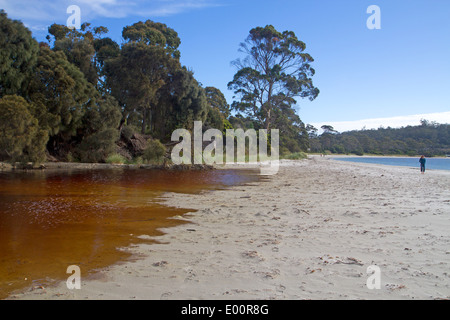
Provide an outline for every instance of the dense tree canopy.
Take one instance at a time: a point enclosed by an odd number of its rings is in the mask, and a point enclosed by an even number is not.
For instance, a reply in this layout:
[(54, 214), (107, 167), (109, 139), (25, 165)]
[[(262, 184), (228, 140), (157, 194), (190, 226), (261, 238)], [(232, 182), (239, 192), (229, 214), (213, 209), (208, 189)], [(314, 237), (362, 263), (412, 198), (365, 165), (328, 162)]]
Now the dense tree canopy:
[(32, 38), (31, 33), (20, 21), (9, 19), (4, 11), (0, 9), (0, 98), (4, 95), (18, 94), (22, 95), (26, 89), (28, 78), (31, 74), (36, 63), (38, 54), (38, 43)]
[(177, 50), (181, 42), (176, 31), (168, 27), (164, 24), (151, 21), (150, 19), (145, 22), (139, 22), (130, 26), (126, 26), (123, 30), (122, 35), (124, 39), (134, 43), (141, 43), (150, 46), (156, 46), (162, 48), (170, 55), (175, 58), (179, 58), (181, 53)]
[(106, 86), (111, 89), (111, 93), (118, 100), (123, 112), (123, 124), (140, 126), (142, 134), (148, 133), (160, 139), (167, 139), (173, 130), (180, 127), (189, 129), (192, 125), (194, 120), (205, 120), (207, 111), (205, 93), (193, 76), (193, 74), (180, 65), (178, 47), (180, 43), (177, 32), (163, 24), (148, 20), (144, 23), (140, 22), (124, 28), (122, 37), (127, 41), (122, 47), (118, 55), (105, 60), (104, 72), (106, 76)]
[[(97, 82), (101, 75), (96, 66), (94, 40), (100, 40), (93, 38), (105, 32), (105, 28), (95, 28), (92, 33), (87, 23), (80, 31), (72, 30), (64, 26), (54, 24), (48, 29), (53, 38), (53, 49), (44, 43), (39, 44), (31, 37), (31, 33), (19, 22), (10, 20), (3, 11), (0, 16), (2, 20), (0, 38), (4, 43), (0, 49), (1, 62), (4, 73), (1, 78), (2, 116), (10, 115), (12, 119), (22, 119), (17, 126), (11, 127), (7, 134), (11, 143), (22, 152), (6, 151), (2, 154), (2, 160), (14, 161), (18, 160), (40, 161), (45, 160), (45, 151), (62, 160), (73, 159), (72, 155), (76, 154), (78, 160), (93, 161), (103, 161), (109, 152), (115, 151), (114, 144), (119, 134), (118, 127), (121, 117), (120, 109), (115, 99), (107, 93), (97, 90)], [(86, 141), (97, 142), (97, 147), (93, 151), (86, 147)], [(97, 150), (108, 149), (100, 156), (95, 156)], [(22, 131), (23, 126), (28, 126), (28, 135), (24, 135)], [(13, 99), (5, 93), (22, 95)], [(10, 114), (15, 107), (17, 113), (14, 117)], [(106, 45), (99, 45), (101, 50)]]
[[(110, 38), (103, 36), (109, 31), (104, 27), (91, 27), (89, 23), (84, 23), (79, 30), (71, 29), (63, 25), (54, 24), (49, 27), (48, 43), (38, 43), (32, 38), (31, 33), (21, 22), (9, 19), (5, 12), (0, 11), (0, 91), (1, 105), (0, 114), (3, 127), (1, 160), (15, 161), (19, 160), (38, 161), (45, 160), (45, 152), (60, 160), (96, 162), (104, 161), (118, 150), (122, 136), (130, 141), (139, 126), (141, 133), (153, 135), (152, 143), (160, 149), (159, 139), (168, 140), (175, 128), (192, 128), (195, 120), (205, 121), (209, 110), (205, 91), (194, 77), (192, 72), (183, 67), (179, 61), (180, 53), (178, 49), (181, 42), (176, 31), (163, 24), (149, 20), (124, 27), (122, 35), (125, 42), (121, 47)], [(140, 148), (145, 149), (145, 139), (140, 141)], [(128, 133), (120, 135), (125, 124)], [(17, 124), (7, 122), (12, 118)], [(151, 150), (146, 150), (146, 154), (151, 154)]]
[(26, 162), (39, 162), (45, 160), (45, 148), (48, 138), (47, 131), (39, 127), (38, 119), (34, 118), (30, 111), (30, 104), (22, 97), (15, 95), (5, 95), (0, 100), (0, 160), (6, 160)]

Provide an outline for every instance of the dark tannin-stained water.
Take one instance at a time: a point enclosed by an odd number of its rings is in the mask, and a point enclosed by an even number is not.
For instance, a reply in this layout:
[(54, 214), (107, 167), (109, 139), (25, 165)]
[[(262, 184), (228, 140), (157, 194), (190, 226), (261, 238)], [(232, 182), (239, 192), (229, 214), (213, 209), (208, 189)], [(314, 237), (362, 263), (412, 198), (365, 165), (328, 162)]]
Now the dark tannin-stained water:
[(137, 236), (146, 235), (154, 236), (162, 233), (156, 229), (181, 224), (180, 220), (166, 218), (186, 213), (193, 210), (167, 207), (158, 203), (158, 197), (165, 192), (196, 193), (205, 190), (223, 188), (229, 186), (248, 183), (259, 179), (255, 172), (226, 170), (189, 171), (141, 170), (139, 169), (112, 169), (114, 170), (61, 171), (0, 172), (0, 299), (5, 298), (15, 290), (24, 288), (44, 286), (55, 280), (64, 280), (71, 275), (66, 273), (68, 265), (79, 265), (83, 277), (99, 269), (130, 257), (126, 250), (117, 249), (146, 241)]

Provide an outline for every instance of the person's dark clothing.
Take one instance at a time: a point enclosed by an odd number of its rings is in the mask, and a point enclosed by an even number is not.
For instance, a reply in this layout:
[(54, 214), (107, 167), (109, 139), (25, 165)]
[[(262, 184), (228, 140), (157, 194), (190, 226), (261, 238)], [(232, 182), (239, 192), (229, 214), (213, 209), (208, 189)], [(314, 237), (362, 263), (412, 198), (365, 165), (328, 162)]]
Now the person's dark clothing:
[(425, 158), (420, 158), (419, 163), (420, 161), (420, 164), (421, 172), (425, 172), (425, 168), (426, 160)]

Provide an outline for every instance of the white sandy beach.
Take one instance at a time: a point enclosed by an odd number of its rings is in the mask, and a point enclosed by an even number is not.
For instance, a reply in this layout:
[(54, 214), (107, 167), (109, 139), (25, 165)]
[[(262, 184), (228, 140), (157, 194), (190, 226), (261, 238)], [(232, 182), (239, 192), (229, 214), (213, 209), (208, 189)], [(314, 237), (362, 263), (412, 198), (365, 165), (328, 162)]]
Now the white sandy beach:
[[(110, 266), (91, 279), (82, 278), (81, 290), (68, 290), (64, 281), (53, 287), (28, 289), (23, 293), (13, 294), (10, 299), (260, 299), (450, 299), (450, 171), (429, 171), (422, 176), (417, 169), (342, 162), (315, 157), (311, 160), (295, 161), (283, 161), (279, 173), (262, 182), (194, 195), (167, 193), (161, 201), (169, 205), (198, 210), (180, 218), (192, 223), (164, 230), (166, 234), (157, 238), (160, 244), (143, 244), (127, 249), (137, 254), (139, 259)], [(377, 265), (381, 271), (381, 288), (370, 290), (366, 284), (368, 278), (367, 267)]]

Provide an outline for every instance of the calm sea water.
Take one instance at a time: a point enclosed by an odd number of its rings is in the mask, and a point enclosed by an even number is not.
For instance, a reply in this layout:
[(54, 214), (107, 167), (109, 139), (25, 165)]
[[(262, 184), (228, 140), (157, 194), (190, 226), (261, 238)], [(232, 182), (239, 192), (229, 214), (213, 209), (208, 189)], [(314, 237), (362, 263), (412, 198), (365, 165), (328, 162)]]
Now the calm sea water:
[[(369, 163), (385, 165), (400, 166), (420, 168), (419, 158), (389, 157), (349, 157), (343, 158), (337, 157), (331, 159), (342, 161), (346, 161), (364, 163)], [(426, 169), (437, 170), (450, 170), (450, 158), (427, 158)]]

